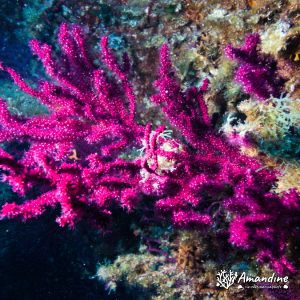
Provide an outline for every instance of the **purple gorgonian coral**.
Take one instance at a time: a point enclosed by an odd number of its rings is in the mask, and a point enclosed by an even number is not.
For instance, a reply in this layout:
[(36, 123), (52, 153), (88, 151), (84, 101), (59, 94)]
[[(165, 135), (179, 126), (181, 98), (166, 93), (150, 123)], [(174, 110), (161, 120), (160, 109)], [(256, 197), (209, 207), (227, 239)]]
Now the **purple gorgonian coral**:
[(261, 53), (258, 49), (260, 42), (260, 36), (257, 34), (249, 34), (245, 39), (243, 46), (239, 48), (236, 48), (229, 44), (225, 49), (225, 54), (229, 59), (237, 62), (238, 67), (235, 73), (235, 80), (242, 85), (245, 92), (254, 96), (257, 100), (263, 101), (271, 97), (279, 97), (283, 91), (285, 81), (278, 73), (277, 66), (277, 62), (269, 55)]
[[(161, 59), (159, 76), (154, 84), (158, 91), (151, 99), (162, 111), (174, 131), (174, 139), (164, 125), (153, 128), (152, 124), (142, 126), (138, 124), (135, 109), (135, 96), (128, 78), (130, 64), (127, 55), (123, 55), (123, 63), (119, 63), (109, 48), (107, 36), (101, 39), (101, 53), (102, 67), (95, 66), (86, 47), (82, 29), (64, 24), (60, 28), (58, 38), (62, 51), (60, 59), (56, 61), (53, 57), (50, 45), (33, 40), (30, 44), (33, 51), (42, 62), (51, 81), (41, 81), (36, 89), (31, 87), (12, 69), (1, 65), (1, 69), (9, 74), (21, 90), (37, 99), (47, 106), (49, 114), (27, 118), (11, 115), (4, 100), (0, 101), (0, 142), (26, 142), (29, 146), (16, 156), (8, 151), (0, 149), (0, 166), (3, 171), (2, 179), (11, 185), (14, 191), (26, 199), (22, 204), (10, 203), (3, 204), (0, 217), (28, 219), (41, 215), (47, 207), (60, 205), (61, 213), (57, 220), (60, 225), (73, 227), (81, 219), (87, 219), (104, 229), (110, 221), (118, 222), (114, 215), (114, 207), (120, 207), (129, 212), (146, 204), (159, 217), (180, 228), (195, 228), (203, 230), (213, 230), (216, 223), (224, 222), (224, 228), (228, 228), (229, 241), (234, 245), (256, 253), (259, 260), (270, 264), (277, 272), (294, 271), (294, 267), (285, 256), (290, 236), (300, 236), (296, 225), (300, 220), (299, 195), (294, 189), (279, 197), (271, 191), (276, 183), (276, 173), (266, 168), (257, 160), (242, 154), (237, 147), (233, 146), (214, 128), (207, 110), (204, 95), (209, 83), (206, 79), (200, 88), (194, 87), (183, 90), (176, 77), (167, 45), (162, 46), (160, 54)], [(123, 158), (125, 153), (129, 153), (135, 148), (141, 148), (141, 156), (131, 160)], [(244, 46), (243, 51), (254, 53), (254, 42)], [(29, 197), (31, 189), (35, 189), (36, 198)]]

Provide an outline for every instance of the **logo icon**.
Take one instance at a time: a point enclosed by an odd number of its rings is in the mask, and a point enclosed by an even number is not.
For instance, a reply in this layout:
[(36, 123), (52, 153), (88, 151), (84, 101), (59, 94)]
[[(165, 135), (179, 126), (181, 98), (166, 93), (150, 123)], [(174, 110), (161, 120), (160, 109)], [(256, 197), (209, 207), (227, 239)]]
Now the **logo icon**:
[(238, 276), (237, 272), (230, 271), (228, 272), (225, 270), (221, 270), (221, 271), (217, 273), (216, 278), (217, 276), (217, 286), (222, 287), (226, 289), (227, 289), (234, 284), (235, 281)]

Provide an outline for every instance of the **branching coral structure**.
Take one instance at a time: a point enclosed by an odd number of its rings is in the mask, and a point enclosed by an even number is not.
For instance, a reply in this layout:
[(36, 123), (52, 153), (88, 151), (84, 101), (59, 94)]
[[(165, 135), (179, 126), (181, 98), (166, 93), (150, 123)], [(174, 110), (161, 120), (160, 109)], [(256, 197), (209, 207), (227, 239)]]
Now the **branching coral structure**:
[(30, 199), (20, 205), (13, 203), (3, 205), (1, 213), (2, 217), (20, 217), (24, 220), (41, 215), (47, 206), (53, 207), (60, 203), (61, 215), (57, 220), (61, 226), (68, 225), (72, 228), (76, 222), (87, 215), (101, 224), (106, 222), (111, 213), (108, 207), (116, 201), (123, 207), (131, 210), (133, 198), (137, 200), (138, 168), (135, 163), (118, 159), (118, 153), (130, 144), (138, 143), (142, 133), (141, 128), (134, 122), (135, 98), (127, 77), (128, 67), (126, 56), (122, 66), (117, 64), (116, 59), (107, 47), (107, 37), (101, 39), (102, 54), (101, 59), (115, 77), (108, 78), (103, 70), (95, 67), (87, 52), (83, 32), (79, 27), (62, 24), (57, 37), (63, 53), (59, 61), (54, 60), (50, 46), (34, 40), (30, 42), (31, 50), (42, 62), (48, 75), (53, 81), (41, 81), (37, 90), (31, 87), (12, 69), (1, 64), (1, 70), (6, 71), (22, 91), (40, 100), (49, 109), (49, 114), (26, 118), (11, 115), (4, 100), (0, 101), (0, 142), (8, 142), (16, 140), (29, 143), (30, 147), (17, 162), (9, 153), (1, 149), (0, 164), (5, 173), (1, 178), (12, 186), (14, 191), (23, 196), (34, 187), (39, 187), (39, 197)]
[[(231, 243), (246, 249), (256, 249), (260, 261), (269, 262), (279, 273), (295, 270), (286, 259), (285, 254), (289, 233), (285, 230), (288, 228), (294, 234), (299, 235), (295, 222), (300, 218), (300, 203), (299, 195), (295, 189), (288, 192), (281, 198), (270, 191), (276, 182), (276, 173), (263, 167), (257, 160), (241, 154), (237, 148), (233, 147), (221, 136), (215, 133), (206, 109), (202, 93), (207, 88), (206, 83), (197, 91), (194, 87), (182, 92), (174, 76), (174, 72), (169, 59), (168, 50), (165, 45), (161, 51), (161, 65), (160, 76), (155, 84), (159, 89), (159, 93), (151, 99), (160, 106), (172, 125), (180, 132), (186, 144), (185, 150), (180, 152), (179, 166), (171, 174), (166, 172), (163, 177), (168, 178), (171, 189), (160, 190), (165, 196), (155, 203), (161, 212), (172, 212), (174, 222), (183, 225), (214, 223), (214, 218), (210, 212), (213, 204), (218, 201), (221, 208), (232, 213), (231, 225), (229, 229)], [(275, 212), (285, 212), (280, 219)]]
[[(8, 72), (18, 86), (26, 93), (37, 98), (48, 108), (50, 114), (24, 118), (11, 115), (4, 100), (0, 101), (0, 142), (27, 142), (30, 146), (17, 157), (1, 148), (0, 165), (4, 173), (2, 178), (13, 187), (14, 191), (28, 199), (23, 204), (7, 203), (2, 208), (0, 217), (20, 217), (24, 220), (41, 215), (48, 206), (53, 207), (60, 205), (61, 213), (57, 220), (61, 226), (68, 225), (72, 227), (83, 217), (102, 227), (113, 219), (113, 207), (121, 207), (130, 211), (138, 207), (141, 202), (154, 203), (155, 216), (163, 217), (177, 227), (212, 230), (219, 220), (229, 223), (228, 240), (234, 245), (255, 252), (260, 261), (270, 263), (277, 272), (294, 271), (294, 267), (285, 256), (290, 235), (300, 235), (296, 225), (300, 219), (299, 194), (294, 190), (284, 193), (282, 197), (270, 192), (276, 181), (276, 173), (266, 168), (257, 160), (240, 153), (239, 149), (228, 143), (225, 137), (217, 133), (209, 116), (204, 98), (209, 83), (206, 79), (200, 88), (192, 87), (182, 91), (172, 66), (168, 46), (164, 44), (160, 53), (161, 60), (159, 76), (155, 84), (158, 91), (151, 99), (162, 111), (175, 131), (176, 138), (162, 125), (153, 129), (151, 123), (143, 127), (136, 122), (134, 93), (128, 77), (130, 63), (126, 54), (121, 65), (107, 46), (107, 37), (101, 38), (101, 59), (108, 71), (95, 67), (87, 51), (83, 34), (79, 27), (63, 24), (60, 28), (58, 38), (62, 51), (62, 58), (56, 62), (52, 57), (50, 46), (36, 41), (30, 43), (33, 52), (39, 57), (52, 81), (42, 81), (37, 89), (32, 88), (12, 69), (1, 65), (2, 70)], [(132, 160), (121, 159), (121, 154), (131, 151), (135, 147), (142, 147), (140, 157)], [(39, 195), (35, 198), (27, 198), (32, 188)], [(268, 81), (264, 81), (263, 87), (273, 94)], [(254, 53), (254, 46), (248, 40), (248, 48)]]
[(222, 127), (222, 131), (229, 137), (233, 137), (233, 141), (237, 141), (237, 133), (240, 137), (240, 140), (245, 142), (249, 139), (262, 150), (276, 157), (289, 159), (295, 161), (298, 159), (300, 151), (299, 145), (300, 137), (300, 130), (299, 126), (300, 122), (300, 118), (299, 109), (300, 99), (294, 99), (287, 95), (282, 94), (279, 98), (271, 97), (263, 102), (251, 99), (242, 101), (237, 107), (239, 111), (246, 115), (246, 119), (243, 121), (236, 120), (236, 116), (233, 114), (229, 114), (226, 121)]
[(245, 92), (252, 95), (259, 100), (263, 101), (267, 99), (271, 96), (278, 97), (283, 92), (284, 80), (278, 73), (276, 61), (270, 56), (259, 52), (257, 48), (260, 43), (260, 36), (257, 34), (250, 34), (245, 38), (244, 45), (240, 48), (236, 48), (229, 44), (225, 49), (225, 53), (228, 58), (234, 61), (238, 62), (238, 68), (235, 74), (235, 80), (243, 86)]

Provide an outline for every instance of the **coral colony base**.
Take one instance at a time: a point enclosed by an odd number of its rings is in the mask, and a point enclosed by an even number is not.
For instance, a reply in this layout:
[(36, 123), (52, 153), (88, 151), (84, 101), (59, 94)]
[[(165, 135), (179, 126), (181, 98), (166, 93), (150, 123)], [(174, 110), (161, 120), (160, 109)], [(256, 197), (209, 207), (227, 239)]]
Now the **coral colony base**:
[[(2, 180), (10, 184), (15, 192), (25, 199), (23, 203), (5, 203), (1, 210), (1, 218), (19, 218), (25, 221), (39, 216), (49, 207), (60, 207), (60, 216), (56, 219), (59, 225), (73, 228), (78, 221), (86, 219), (102, 230), (106, 230), (111, 222), (117, 222), (115, 212), (118, 207), (128, 213), (146, 206), (154, 212), (154, 220), (170, 222), (175, 227), (200, 230), (206, 232), (215, 230), (216, 223), (221, 221), (228, 225), (228, 240), (234, 246), (253, 251), (260, 263), (268, 263), (279, 275), (297, 271), (285, 255), (291, 237), (299, 236), (300, 208), (299, 194), (296, 189), (291, 189), (279, 195), (272, 191), (276, 184), (277, 173), (267, 168), (255, 158), (244, 155), (214, 128), (204, 100), (204, 95), (210, 83), (206, 79), (200, 88), (194, 87), (182, 90), (177, 80), (170, 58), (168, 46), (163, 44), (160, 53), (160, 69), (158, 78), (154, 84), (158, 92), (151, 99), (161, 110), (178, 138), (173, 138), (170, 131), (163, 124), (155, 127), (151, 124), (139, 125), (135, 106), (136, 100), (132, 85), (129, 81), (130, 63), (126, 54), (121, 64), (108, 47), (108, 37), (101, 38), (101, 67), (95, 65), (87, 49), (83, 31), (77, 26), (62, 24), (57, 35), (62, 54), (56, 61), (50, 45), (34, 40), (29, 43), (32, 51), (43, 64), (50, 81), (41, 80), (37, 88), (32, 88), (12, 69), (1, 63), (1, 70), (7, 72), (22, 91), (36, 98), (49, 109), (47, 114), (30, 117), (15, 116), (10, 113), (5, 100), (0, 101), (0, 142), (4, 144), (0, 151), (0, 166), (2, 170)], [(274, 61), (258, 53), (259, 35), (249, 35), (241, 49), (228, 46), (225, 53), (239, 64), (235, 79), (244, 86), (245, 91), (262, 101), (273, 96), (278, 98), (283, 90), (283, 81), (277, 73)], [(8, 146), (14, 142), (22, 143), (23, 149), (11, 154)], [(141, 149), (137, 158), (129, 159), (137, 148)]]

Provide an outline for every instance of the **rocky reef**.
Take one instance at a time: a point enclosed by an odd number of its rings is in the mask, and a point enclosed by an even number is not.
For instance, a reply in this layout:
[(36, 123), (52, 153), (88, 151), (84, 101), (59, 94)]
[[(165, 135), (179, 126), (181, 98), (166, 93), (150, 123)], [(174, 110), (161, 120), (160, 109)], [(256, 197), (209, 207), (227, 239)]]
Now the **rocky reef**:
[[(0, 130), (1, 218), (3, 249), (0, 260), (7, 274), (1, 293), (3, 299), (75, 299), (138, 299), (299, 299), (300, 193), (300, 126), (300, 6), (297, 0), (264, 0), (218, 1), (175, 0), (159, 1), (111, 0), (107, 1), (19, 0), (16, 5), (8, 1), (1, 3), (0, 76)], [(247, 288), (236, 283), (227, 289), (217, 284), (217, 275), (223, 270), (255, 278), (288, 276), (288, 288), (273, 289), (260, 283), (256, 288)], [(36, 278), (36, 290), (26, 291), (26, 279), (21, 271), (33, 263), (32, 278)], [(63, 276), (58, 276), (58, 264), (66, 259), (68, 265)], [(36, 266), (39, 251), (47, 274), (42, 281), (43, 270)], [(23, 245), (15, 264), (11, 253), (17, 253), (16, 244)], [(37, 59), (31, 57), (29, 47)], [(56, 250), (50, 244), (58, 244)]]

